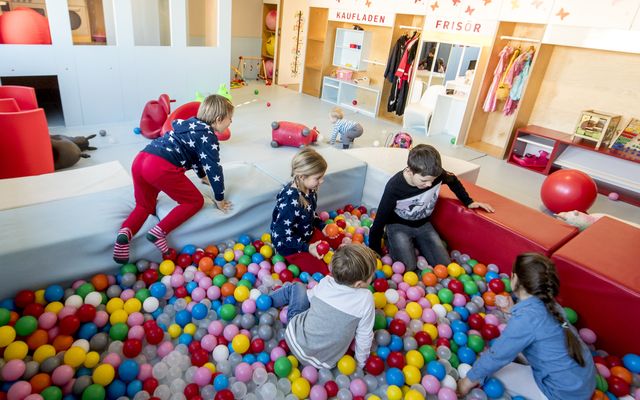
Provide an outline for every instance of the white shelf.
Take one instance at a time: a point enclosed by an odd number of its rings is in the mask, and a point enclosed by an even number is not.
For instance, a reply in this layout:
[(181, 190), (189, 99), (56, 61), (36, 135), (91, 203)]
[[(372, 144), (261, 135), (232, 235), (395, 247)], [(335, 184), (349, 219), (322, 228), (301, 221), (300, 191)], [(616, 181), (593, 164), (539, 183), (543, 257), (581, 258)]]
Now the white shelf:
[[(323, 101), (339, 105), (346, 109), (354, 111), (373, 117), (377, 115), (379, 106), (381, 89), (376, 87), (358, 85), (348, 81), (344, 81), (329, 77), (324, 77), (323, 82), (322, 95), (321, 97)], [(353, 100), (356, 100), (356, 105), (353, 104)]]
[[(368, 56), (371, 39), (371, 32), (351, 29), (338, 28), (336, 31), (333, 56), (333, 65), (337, 67), (358, 71), (362, 71), (366, 70), (368, 65), (364, 60)], [(361, 48), (352, 48), (353, 43)]]
[(546, 149), (550, 152), (553, 150), (554, 142), (553, 140), (533, 135), (522, 135), (518, 136), (517, 140), (523, 142), (537, 146)]

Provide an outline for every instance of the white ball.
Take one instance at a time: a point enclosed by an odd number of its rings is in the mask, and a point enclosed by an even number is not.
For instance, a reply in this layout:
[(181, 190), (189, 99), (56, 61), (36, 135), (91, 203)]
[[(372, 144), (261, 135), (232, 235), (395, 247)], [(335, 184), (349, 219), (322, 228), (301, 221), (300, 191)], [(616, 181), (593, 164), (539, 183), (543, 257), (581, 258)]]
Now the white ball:
[(144, 311), (148, 313), (151, 313), (158, 309), (159, 305), (159, 301), (157, 298), (153, 297), (148, 297), (148, 298), (144, 300), (143, 307)]
[(444, 379), (441, 382), (441, 386), (449, 388), (455, 391), (457, 388), (457, 384), (454, 378), (450, 375), (446, 375)]
[(376, 140), (373, 142), (373, 146), (375, 147), (379, 147), (380, 145), (380, 141)]
[(212, 355), (214, 360), (217, 362), (223, 361), (228, 359), (229, 355), (229, 350), (227, 346), (221, 345), (219, 345), (214, 348)]
[(388, 302), (394, 304), (398, 302), (399, 298), (399, 293), (394, 289), (387, 289), (385, 292), (385, 296)]
[(75, 294), (70, 296), (69, 297), (65, 302), (65, 306), (69, 306), (77, 309), (78, 308), (83, 305), (83, 300), (81, 296)]
[(318, 134), (317, 138), (317, 142), (321, 142), (324, 141), (324, 136), (322, 134)]
[(250, 292), (249, 298), (255, 301), (262, 293), (261, 291), (255, 288), (252, 288)]
[(465, 378), (467, 375), (468, 371), (472, 368), (471, 365), (465, 363), (461, 363), (457, 368), (460, 378)]
[(447, 311), (445, 307), (441, 304), (436, 304), (432, 306), (432, 310), (437, 314), (437, 316), (442, 318), (446, 316), (447, 315)]
[(96, 307), (101, 304), (102, 300), (102, 296), (99, 292), (93, 291), (95, 292), (91, 292), (85, 296), (84, 303)]
[(79, 339), (74, 342), (73, 343), (71, 347), (75, 347), (73, 346), (79, 347), (85, 350), (85, 352), (89, 352), (90, 350), (90, 345), (88, 341), (84, 339)]

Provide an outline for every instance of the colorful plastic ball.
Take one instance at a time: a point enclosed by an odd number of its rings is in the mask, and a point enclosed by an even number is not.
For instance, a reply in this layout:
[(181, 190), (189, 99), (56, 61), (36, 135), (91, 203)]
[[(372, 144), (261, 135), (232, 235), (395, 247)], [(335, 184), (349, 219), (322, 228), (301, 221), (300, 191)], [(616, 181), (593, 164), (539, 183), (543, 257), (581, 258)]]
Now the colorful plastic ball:
[(197, 320), (201, 320), (205, 318), (206, 317), (208, 313), (208, 309), (206, 305), (201, 303), (199, 303), (194, 305), (191, 311), (191, 312), (193, 319)]
[(250, 341), (248, 337), (242, 334), (239, 334), (234, 337), (231, 344), (234, 351), (238, 353), (243, 354), (247, 352), (250, 346)]
[(286, 357), (280, 357), (275, 361), (274, 366), (274, 371), (277, 376), (281, 378), (288, 376), (291, 373), (292, 367), (291, 361)]
[(625, 367), (632, 372), (636, 374), (640, 373), (640, 356), (636, 354), (630, 353), (624, 356), (622, 360)]
[(197, 385), (201, 387), (205, 386), (211, 383), (212, 373), (208, 368), (204, 367), (199, 367), (195, 372), (193, 376), (193, 382)]
[(338, 370), (343, 374), (348, 376), (354, 373), (356, 369), (357, 365), (357, 364), (355, 360), (352, 356), (348, 355), (345, 355), (338, 361), (337, 366)]
[(587, 212), (596, 199), (598, 193), (596, 184), (590, 176), (581, 171), (568, 169), (561, 169), (547, 176), (542, 185), (540, 194), (542, 201), (546, 208), (555, 213), (577, 210), (583, 212)]
[(581, 328), (578, 333), (582, 340), (587, 344), (593, 344), (596, 342), (597, 338), (596, 334), (591, 329), (585, 328)]
[(385, 378), (388, 385), (392, 385), (396, 386), (401, 387), (405, 384), (405, 379), (404, 375), (400, 369), (396, 368), (389, 368), (386, 372), (385, 374)]
[(292, 393), (300, 399), (308, 398), (311, 388), (310, 383), (304, 378), (300, 377), (295, 379), (291, 383), (291, 389)]
[(500, 398), (504, 393), (504, 387), (502, 383), (498, 379), (494, 378), (490, 378), (484, 383), (483, 389), (488, 397), (493, 398)]
[(102, 386), (108, 386), (112, 382), (115, 377), (115, 370), (113, 366), (105, 363), (100, 365), (94, 369), (92, 376), (93, 382)]
[(62, 396), (63, 394), (61, 389), (56, 386), (51, 386), (46, 388), (40, 393), (40, 394), (44, 400), (62, 400)]
[(97, 384), (92, 384), (86, 388), (82, 393), (82, 400), (101, 400), (105, 399), (106, 393), (104, 387)]
[(27, 397), (28, 395), (32, 393), (32, 388), (29, 382), (23, 381), (18, 381), (11, 386), (6, 395), (7, 399), (12, 400), (23, 399)]
[(137, 376), (139, 372), (139, 367), (137, 363), (133, 360), (124, 360), (118, 367), (118, 375), (119, 379), (125, 382), (130, 382), (134, 380)]
[(1, 371), (0, 378), (1, 376), (3, 381), (13, 381), (17, 380), (22, 377), (26, 369), (26, 365), (24, 361), (20, 360), (14, 359), (7, 362), (4, 366)]
[(46, 301), (49, 302), (58, 301), (62, 300), (62, 299), (64, 295), (64, 289), (59, 285), (49, 285), (45, 290), (44, 296)]
[(403, 396), (402, 390), (396, 385), (390, 385), (387, 389), (386, 395), (389, 400), (402, 400)]
[(235, 306), (231, 304), (226, 304), (221, 307), (220, 306), (219, 314), (222, 319), (226, 321), (230, 321), (234, 319), (237, 314), (237, 312)]
[(440, 380), (444, 379), (444, 378), (446, 374), (446, 370), (443, 364), (437, 361), (430, 361), (427, 365), (427, 373), (434, 376)]
[(376, 376), (381, 374), (384, 370), (385, 367), (384, 362), (380, 357), (375, 355), (371, 355), (367, 360), (365, 364), (365, 371), (372, 375)]
[(440, 389), (440, 381), (434, 376), (428, 374), (423, 377), (421, 382), (427, 393), (436, 395)]
[(441, 387), (441, 388), (438, 393), (438, 400), (457, 400), (457, 396), (456, 391), (452, 389), (447, 387)]
[(406, 365), (402, 370), (403, 373), (405, 378), (405, 382), (407, 385), (411, 385), (416, 384), (420, 382), (421, 376), (420, 369), (415, 366), (411, 365)]
[(18, 319), (14, 326), (15, 331), (18, 336), (27, 336), (31, 334), (36, 330), (38, 326), (38, 322), (36, 318), (32, 316), (28, 315), (22, 317)]
[(227, 377), (222, 374), (218, 374), (214, 379), (213, 384), (214, 388), (216, 391), (220, 391), (225, 389), (229, 386), (229, 382)]
[(0, 327), (0, 348), (3, 348), (8, 346), (15, 340), (16, 334), (14, 327), (6, 325)]

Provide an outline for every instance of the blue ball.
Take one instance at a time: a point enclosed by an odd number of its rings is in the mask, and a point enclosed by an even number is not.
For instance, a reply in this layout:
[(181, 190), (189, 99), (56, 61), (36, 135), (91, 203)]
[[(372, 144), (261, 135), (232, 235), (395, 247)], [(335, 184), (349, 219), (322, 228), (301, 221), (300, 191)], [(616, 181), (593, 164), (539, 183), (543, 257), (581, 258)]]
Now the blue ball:
[(308, 272), (304, 271), (300, 273), (299, 278), (303, 283), (308, 283), (311, 276)]
[(457, 354), (460, 361), (460, 362), (465, 363), (471, 365), (474, 363), (477, 357), (475, 351), (466, 346), (461, 346), (458, 350)]
[(261, 294), (256, 300), (256, 305), (257, 309), (261, 311), (265, 311), (269, 309), (272, 305), (272, 300), (270, 296), (263, 294)]
[(186, 283), (185, 287), (188, 293), (191, 294), (193, 290), (197, 288), (198, 286), (199, 285), (195, 282), (193, 281)]
[(444, 365), (443, 365), (437, 361), (433, 360), (434, 361), (430, 361), (427, 365), (427, 373), (432, 375), (439, 379), (440, 380), (444, 379), (446, 372)]
[(377, 354), (382, 360), (386, 361), (386, 360), (389, 355), (391, 351), (388, 347), (384, 346), (379, 346), (377, 349)]
[(155, 311), (151, 313), (151, 315), (155, 321), (163, 311), (162, 307), (157, 308)]
[(260, 362), (265, 365), (269, 363), (270, 359), (270, 357), (269, 353), (262, 351), (264, 352), (260, 352), (257, 356), (257, 361)]
[(250, 282), (252, 286), (254, 285), (257, 279), (257, 278), (254, 274), (250, 272), (246, 272), (242, 277), (243, 280), (246, 280)]
[(164, 283), (160, 282), (155, 282), (149, 287), (150, 293), (153, 297), (160, 298), (160, 299), (164, 297), (167, 291), (167, 288)]
[(78, 337), (81, 339), (90, 340), (94, 335), (98, 333), (98, 329), (96, 325), (97, 324), (90, 322), (87, 323), (83, 324), (80, 328), (78, 332)]
[(143, 387), (143, 385), (141, 381), (136, 379), (128, 384), (127, 389), (127, 396), (131, 398), (133, 398), (137, 393), (142, 391)]
[(215, 313), (219, 313), (219, 309), (221, 308), (222, 304), (219, 300), (216, 300), (212, 302), (211, 308), (217, 312)]
[(193, 319), (197, 320), (201, 320), (205, 318), (206, 317), (208, 313), (208, 309), (206, 305), (201, 303), (199, 303), (194, 305), (191, 312), (192, 312)]
[(190, 312), (186, 310), (181, 310), (176, 314), (175, 319), (176, 322), (180, 327), (184, 328), (188, 323), (192, 322), (192, 316)]
[(251, 242), (251, 239), (249, 235), (245, 234), (243, 234), (239, 237), (238, 242), (246, 246), (247, 244), (248, 246)]
[(220, 255), (216, 257), (214, 261), (214, 264), (218, 266), (223, 266), (227, 263), (225, 259)]
[(252, 262), (258, 264), (263, 261), (264, 261), (265, 257), (261, 255), (263, 254), (258, 253), (254, 253), (251, 257)]
[(399, 351), (403, 350), (404, 346), (404, 344), (402, 338), (396, 335), (391, 335), (391, 341), (388, 346), (389, 347), (391, 351)]
[(130, 382), (134, 380), (138, 375), (139, 371), (139, 367), (135, 360), (127, 359), (122, 362), (118, 368), (118, 377), (124, 382)]
[(324, 277), (323, 273), (317, 272), (313, 274), (312, 277), (315, 281), (320, 282)]
[(15, 304), (12, 298), (7, 298), (0, 301), (0, 308), (4, 308), (10, 311), (15, 311)]
[(174, 305), (177, 300), (177, 297), (173, 296), (168, 300), (168, 304)]
[(469, 328), (467, 324), (460, 320), (453, 320), (450, 325), (451, 329), (454, 333), (458, 333), (458, 332), (462, 333), (466, 333), (467, 332)]
[(142, 133), (140, 127), (135, 127), (133, 130), (134, 134), (140, 135)]
[(493, 398), (497, 398), (501, 397), (504, 393), (504, 387), (502, 383), (498, 379), (494, 378), (490, 378), (484, 383), (483, 389), (488, 397)]
[(330, 219), (334, 219), (338, 214), (337, 211), (333, 210), (329, 212), (329, 215)]
[(385, 273), (381, 270), (376, 270), (375, 273), (375, 277), (376, 279), (381, 278), (385, 278)]
[(640, 373), (640, 356), (636, 354), (630, 353), (624, 356), (622, 360), (625, 367), (631, 371), (632, 372), (637, 374)]
[(76, 377), (87, 376), (93, 375), (92, 374), (92, 370), (88, 368), (84, 367), (80, 367), (76, 372)]
[(466, 333), (462, 332), (457, 332), (453, 334), (453, 339), (457, 345), (462, 346), (466, 345), (468, 338)]
[(455, 308), (454, 306), (454, 311), (456, 311), (460, 316), (462, 321), (467, 321), (468, 318), (470, 314), (468, 310), (465, 307), (457, 306)]
[(385, 375), (386, 381), (388, 385), (395, 385), (399, 387), (403, 386), (405, 382), (404, 374), (403, 373), (400, 369), (396, 368), (390, 368), (386, 371)]
[(107, 388), (107, 398), (110, 400), (115, 400), (120, 397), (125, 396), (126, 392), (126, 384), (119, 379), (115, 379)]
[(225, 298), (223, 302), (225, 304), (230, 304), (234, 305), (238, 303), (237, 302), (236, 300), (233, 296), (229, 296)]
[(490, 282), (493, 279), (499, 278), (499, 274), (493, 271), (488, 271), (485, 275), (485, 280), (486, 282)]
[(183, 344), (188, 346), (193, 340), (193, 337), (185, 332), (178, 337), (178, 342), (179, 344)]
[(243, 361), (249, 364), (252, 364), (256, 362), (257, 360), (256, 356), (253, 354), (247, 354), (243, 357)]
[(214, 378), (213, 385), (215, 390), (218, 391), (225, 389), (229, 386), (229, 382), (227, 377), (225, 375), (222, 374), (218, 375)]
[(197, 249), (195, 245), (189, 244), (187, 245), (185, 245), (180, 252), (181, 253), (192, 255), (196, 252)]
[(59, 301), (63, 298), (64, 294), (64, 289), (59, 285), (51, 285), (45, 289), (44, 297), (47, 302), (50, 302)]

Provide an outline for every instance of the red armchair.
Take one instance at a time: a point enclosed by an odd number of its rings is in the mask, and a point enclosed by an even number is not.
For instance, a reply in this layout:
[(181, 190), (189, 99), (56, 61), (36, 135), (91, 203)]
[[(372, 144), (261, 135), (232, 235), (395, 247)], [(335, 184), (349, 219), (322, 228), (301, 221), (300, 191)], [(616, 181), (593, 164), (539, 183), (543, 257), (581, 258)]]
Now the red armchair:
[(0, 179), (37, 175), (54, 172), (53, 154), (44, 109), (39, 109), (15, 112), (0, 112), (0, 150)]
[(0, 112), (15, 112), (20, 111), (20, 110), (16, 101), (12, 98), (0, 98)]
[(38, 108), (38, 104), (36, 96), (35, 89), (31, 87), (19, 86), (4, 85), (0, 87), (0, 99), (11, 98), (15, 100), (20, 110), (32, 110)]
[[(167, 118), (163, 126), (161, 135), (172, 130), (172, 122), (176, 119), (188, 119), (197, 116), (198, 110), (201, 103), (197, 101), (193, 101), (182, 105), (175, 109)], [(216, 132), (216, 135), (219, 141), (224, 141), (229, 139), (231, 135), (229, 127), (225, 132), (220, 133)]]

